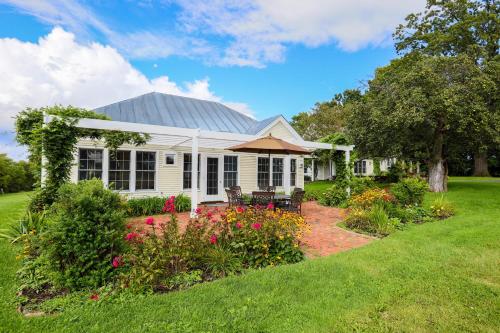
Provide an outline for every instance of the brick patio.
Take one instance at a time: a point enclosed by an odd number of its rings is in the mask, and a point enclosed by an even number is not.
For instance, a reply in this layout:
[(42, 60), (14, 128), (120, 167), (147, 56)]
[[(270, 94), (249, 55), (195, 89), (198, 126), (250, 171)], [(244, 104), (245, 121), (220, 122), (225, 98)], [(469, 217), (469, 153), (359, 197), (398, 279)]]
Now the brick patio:
[[(346, 213), (346, 209), (335, 208), (322, 206), (314, 202), (305, 202), (302, 207), (302, 213), (311, 227), (311, 231), (305, 234), (303, 241), (304, 243), (304, 250), (308, 258), (313, 258), (332, 254), (363, 246), (374, 240), (376, 238), (346, 230), (337, 226), (342, 220)], [(189, 219), (189, 212), (177, 214), (181, 228)], [(143, 224), (144, 218), (135, 218), (131, 220), (132, 224), (144, 226)], [(155, 216), (155, 221), (160, 222), (165, 221), (168, 217), (164, 215)]]

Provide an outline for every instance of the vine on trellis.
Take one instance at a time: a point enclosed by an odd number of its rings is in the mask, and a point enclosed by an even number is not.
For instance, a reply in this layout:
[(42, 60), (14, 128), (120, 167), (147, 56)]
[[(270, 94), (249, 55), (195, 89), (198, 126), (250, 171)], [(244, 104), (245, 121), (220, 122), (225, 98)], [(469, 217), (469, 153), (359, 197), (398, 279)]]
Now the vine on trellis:
[[(107, 116), (90, 111), (70, 106), (66, 107), (58, 106), (40, 108), (28, 108), (22, 111), (16, 118), (16, 138), (19, 143), (27, 146), (35, 177), (37, 190), (29, 208), (36, 211), (45, 209), (53, 202), (58, 190), (61, 185), (69, 180), (73, 158), (77, 142), (82, 138), (87, 138), (99, 140), (103, 140), (107, 148), (113, 153), (123, 144), (127, 143), (137, 145), (145, 144), (150, 136), (146, 134), (107, 130), (91, 129), (75, 127), (78, 120), (82, 118), (110, 120)], [(44, 168), (46, 175), (43, 186), (41, 184), (42, 154), (45, 159)], [(53, 116), (49, 122), (44, 125), (44, 114)]]

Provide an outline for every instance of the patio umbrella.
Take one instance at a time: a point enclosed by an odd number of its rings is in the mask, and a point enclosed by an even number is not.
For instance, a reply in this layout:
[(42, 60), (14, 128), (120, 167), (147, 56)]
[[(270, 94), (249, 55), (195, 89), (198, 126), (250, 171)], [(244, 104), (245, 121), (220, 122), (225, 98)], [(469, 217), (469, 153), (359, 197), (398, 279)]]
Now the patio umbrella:
[(278, 154), (293, 154), (298, 155), (311, 154), (311, 152), (299, 146), (275, 137), (270, 134), (267, 136), (263, 137), (241, 144), (227, 148), (229, 150), (237, 152), (246, 152), (253, 153), (268, 154), (269, 162), (269, 182), (272, 183), (272, 168), (271, 161), (270, 157), (271, 153)]

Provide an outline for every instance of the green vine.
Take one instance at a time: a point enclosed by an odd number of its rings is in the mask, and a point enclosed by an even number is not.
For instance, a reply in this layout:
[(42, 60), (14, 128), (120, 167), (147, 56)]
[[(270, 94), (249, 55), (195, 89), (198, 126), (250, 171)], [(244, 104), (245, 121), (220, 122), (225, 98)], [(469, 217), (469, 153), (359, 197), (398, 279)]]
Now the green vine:
[[(354, 163), (355, 157), (354, 155), (351, 155), (349, 168), (346, 164), (345, 159), (345, 152), (333, 149), (331, 150), (318, 150), (314, 152), (314, 156), (320, 161), (326, 164), (330, 158), (335, 163), (335, 167), (336, 175), (335, 180), (340, 186), (347, 187), (350, 178), (353, 176), (352, 171)], [(320, 140), (321, 142), (330, 143), (334, 145), (348, 145), (351, 143), (349, 141), (343, 133), (334, 133)]]
[[(16, 138), (19, 143), (27, 146), (35, 177), (37, 190), (31, 205), (31, 209), (36, 211), (45, 209), (52, 203), (60, 186), (69, 180), (72, 164), (77, 142), (83, 138), (87, 138), (105, 141), (105, 146), (113, 153), (122, 145), (126, 143), (137, 145), (145, 144), (149, 138), (147, 134), (80, 128), (75, 126), (79, 119), (86, 118), (94, 119), (111, 120), (107, 117), (94, 112), (70, 106), (66, 107), (57, 106), (37, 109), (28, 108), (19, 113), (16, 119)], [(45, 159), (44, 168), (46, 175), (43, 186), (41, 186), (42, 154)], [(56, 116), (44, 125), (44, 115)]]

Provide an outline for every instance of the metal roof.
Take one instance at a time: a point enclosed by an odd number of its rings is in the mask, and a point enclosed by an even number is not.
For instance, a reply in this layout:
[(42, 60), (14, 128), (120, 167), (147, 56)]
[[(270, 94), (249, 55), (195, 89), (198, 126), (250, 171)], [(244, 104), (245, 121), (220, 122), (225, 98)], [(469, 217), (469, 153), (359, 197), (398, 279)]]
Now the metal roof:
[(144, 95), (118, 102), (105, 106), (97, 108), (93, 111), (109, 116), (113, 120), (117, 121), (139, 123), (192, 129), (199, 128), (204, 130), (245, 134), (256, 134), (280, 116), (269, 118), (262, 121), (258, 121), (217, 102), (203, 100), (161, 93), (153, 92)]

